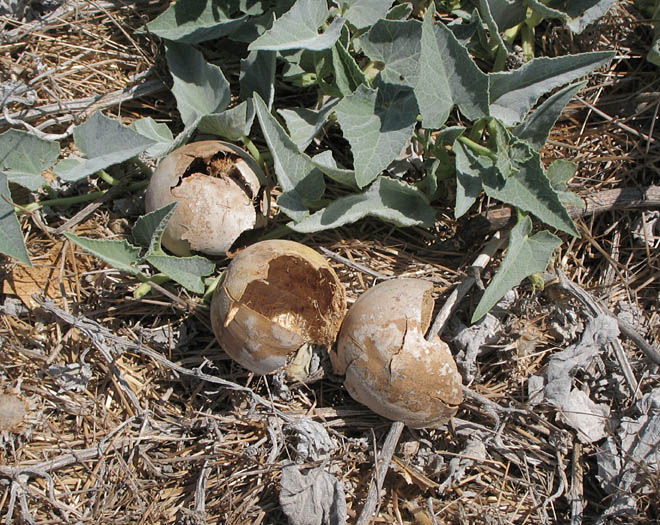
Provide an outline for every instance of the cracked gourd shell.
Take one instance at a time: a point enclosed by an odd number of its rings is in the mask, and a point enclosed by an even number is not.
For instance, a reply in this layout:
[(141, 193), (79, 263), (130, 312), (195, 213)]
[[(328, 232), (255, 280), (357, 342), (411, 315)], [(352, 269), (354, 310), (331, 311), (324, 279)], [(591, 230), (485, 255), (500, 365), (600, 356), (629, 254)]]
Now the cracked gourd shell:
[(437, 335), (427, 341), (424, 336), (430, 325), (433, 310), (432, 283), (417, 279), (399, 278), (382, 282), (362, 294), (349, 310), (342, 324), (336, 351), (329, 354), (336, 374), (345, 375), (345, 386), (352, 397), (380, 415), (393, 420), (401, 421), (413, 428), (440, 426), (448, 421), (462, 401), (461, 377), (449, 348)]
[(329, 346), (334, 343), (346, 310), (345, 292), (336, 274), (324, 258), (314, 250), (297, 242), (282, 240), (269, 240), (256, 243), (241, 251), (230, 263), (213, 297), (211, 308), (211, 320), (214, 333), (220, 345), (229, 356), (254, 373), (267, 374), (288, 364), (297, 350), (305, 344)]
[(226, 254), (240, 234), (257, 226), (262, 217), (258, 210), (261, 181), (263, 176), (257, 163), (242, 149), (232, 144), (220, 141), (202, 141), (188, 144), (177, 149), (162, 159), (152, 176), (145, 197), (145, 209), (148, 213), (174, 201), (178, 204), (163, 234), (162, 244), (175, 255), (189, 256), (193, 250), (213, 256)]

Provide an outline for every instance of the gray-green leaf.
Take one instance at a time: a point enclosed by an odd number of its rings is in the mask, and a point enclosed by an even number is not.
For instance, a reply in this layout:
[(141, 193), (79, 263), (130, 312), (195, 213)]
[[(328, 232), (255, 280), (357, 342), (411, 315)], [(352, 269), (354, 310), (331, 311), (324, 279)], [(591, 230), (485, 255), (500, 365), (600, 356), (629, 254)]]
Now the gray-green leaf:
[(572, 32), (580, 34), (590, 24), (604, 16), (616, 0), (572, 0), (568, 2), (560, 0), (542, 2), (538, 0), (526, 0), (530, 7), (539, 15), (545, 18), (559, 18), (565, 22)]
[(55, 142), (44, 140), (21, 130), (10, 129), (0, 135), (0, 171), (6, 175), (9, 181), (25, 187), (32, 191), (36, 190), (44, 184), (45, 180), (42, 176), (42, 172), (50, 168), (56, 161), (60, 150), (59, 145)]
[(332, 61), (335, 74), (334, 78), (336, 86), (343, 96), (347, 96), (353, 93), (359, 85), (369, 85), (368, 80), (353, 58), (339, 41), (332, 47)]
[(255, 116), (254, 104), (252, 99), (247, 99), (234, 107), (217, 114), (206, 115), (201, 120), (198, 126), (200, 132), (221, 136), (231, 141), (238, 141), (249, 135)]
[(150, 117), (146, 117), (133, 122), (130, 127), (140, 134), (154, 140), (155, 144), (146, 150), (146, 154), (153, 158), (158, 158), (164, 156), (170, 149), (174, 141), (174, 138), (170, 129), (166, 124), (157, 122)]
[(347, 7), (343, 14), (344, 16), (355, 28), (360, 29), (373, 25), (380, 19), (384, 18), (394, 0), (343, 0), (341, 5)]
[(325, 185), (321, 171), (315, 167), (308, 156), (299, 152), (298, 148), (271, 114), (264, 102), (259, 96), (255, 93), (255, 109), (265, 138), (273, 158), (276, 175), (283, 193), (278, 200), (278, 205), (290, 217), (295, 220), (299, 220), (307, 214), (305, 206), (321, 198), (325, 190)]
[(215, 267), (214, 263), (207, 259), (199, 256), (185, 257), (177, 257), (166, 255), (158, 255), (155, 254), (146, 256), (146, 261), (175, 281), (194, 293), (202, 294), (205, 289), (203, 278), (213, 273)]
[(482, 156), (478, 156), (469, 151), (462, 143), (458, 142), (452, 147), (456, 157), (456, 172), (457, 182), (454, 217), (458, 218), (465, 214), (476, 201), (482, 190), (482, 174), (489, 170), (494, 171), (495, 167), (490, 159)]
[(339, 167), (334, 159), (331, 150), (327, 150), (312, 157), (312, 162), (327, 176), (333, 180), (351, 188), (355, 190), (359, 189), (355, 180), (355, 171)]
[(584, 208), (585, 204), (582, 198), (578, 195), (567, 190), (567, 184), (572, 177), (574, 177), (577, 171), (577, 164), (567, 160), (559, 159), (553, 162), (547, 169), (546, 174), (553, 188), (557, 193), (562, 203), (566, 206), (575, 206), (579, 208)]
[[(533, 214), (547, 224), (575, 236), (579, 237), (579, 233), (543, 170), (538, 152), (533, 152), (532, 156), (524, 162), (517, 165), (518, 170), (503, 181), (501, 175), (488, 170), (481, 174), (484, 192), (489, 196)], [(468, 155), (472, 155), (470, 151), (465, 150)]]
[(96, 112), (84, 123), (74, 128), (73, 135), (76, 147), (88, 158), (72, 157), (61, 161), (55, 166), (54, 171), (61, 179), (68, 181), (75, 181), (115, 164), (123, 162), (135, 156), (144, 151), (156, 142), (150, 138), (146, 137), (130, 128), (122, 125), (119, 121), (106, 117), (100, 112)]
[(141, 260), (140, 254), (142, 249), (131, 244), (125, 240), (103, 240), (86, 238), (65, 231), (64, 235), (70, 240), (86, 251), (101, 259), (114, 268), (133, 275), (143, 275), (136, 266)]
[(229, 18), (230, 12), (226, 7), (227, 3), (217, 0), (178, 0), (164, 12), (146, 25), (148, 31), (162, 38), (183, 43), (193, 44), (222, 37), (230, 34), (241, 26), (247, 18), (246, 15), (236, 19)]
[(592, 52), (551, 58), (543, 57), (534, 59), (516, 70), (506, 72), (492, 73), (488, 76), (490, 87), (490, 113), (509, 127), (519, 123), (542, 95), (558, 87), (588, 74), (595, 69), (609, 62), (615, 53), (610, 52)]
[(275, 87), (275, 77), (276, 53), (272, 51), (261, 51), (251, 51), (246, 58), (241, 60), (241, 70), (239, 78), (240, 90), (239, 96), (243, 100), (251, 98), (254, 92), (258, 93), (267, 104), (270, 111), (274, 99)]
[(417, 84), (421, 46), (421, 38), (422, 32), (421, 25), (417, 20), (402, 21), (380, 20), (372, 26), (368, 33), (359, 39), (363, 50), (371, 60), (383, 63), (384, 67), (380, 74), (381, 79), (386, 83), (406, 85), (412, 87)]
[(362, 188), (372, 182), (399, 154), (412, 136), (418, 110), (414, 95), (410, 88), (382, 83), (376, 91), (362, 85), (351, 95), (342, 99), (336, 108), (336, 114), (345, 138), (349, 141), (352, 150), (357, 184)]
[(335, 18), (323, 33), (318, 34), (318, 28), (322, 26), (329, 14), (326, 0), (298, 0), (290, 10), (275, 21), (270, 29), (266, 31), (248, 46), (248, 50), (264, 50), (279, 51), (293, 49), (305, 49), (317, 51), (331, 48), (338, 39), (345, 21), (341, 16)]
[(363, 193), (354, 194), (339, 198), (328, 206), (297, 223), (290, 223), (289, 227), (298, 232), (309, 233), (339, 227), (345, 224), (352, 223), (366, 216), (373, 216), (399, 226), (408, 226), (419, 225), (428, 227), (434, 224), (436, 214), (422, 191), (403, 182), (387, 177), (380, 177)]
[(577, 93), (581, 89), (586, 85), (587, 81), (583, 81), (565, 87), (558, 91), (547, 99), (536, 109), (531, 113), (517, 126), (512, 130), (513, 134), (523, 140), (527, 141), (535, 150), (540, 151), (543, 147), (548, 137), (551, 130), (564, 108)]
[(146, 248), (148, 254), (161, 253), (161, 239), (168, 222), (174, 212), (177, 202), (172, 202), (164, 206), (140, 217), (136, 221), (132, 231), (133, 239), (140, 245)]
[(456, 104), (465, 116), (472, 120), (487, 116), (489, 111), (488, 104), (489, 96), (488, 77), (479, 70), (466, 49), (458, 41), (452, 32), (444, 25), (434, 25), (431, 14), (427, 14), (422, 25), (422, 38), (419, 68), (421, 73), (415, 88), (415, 92), (423, 120), (424, 128), (440, 128), (445, 122), (452, 107)]
[(476, 322), (488, 312), (507, 292), (517, 285), (525, 278), (535, 273), (541, 272), (546, 269), (554, 250), (561, 244), (561, 240), (545, 230), (529, 237), (532, 226), (532, 222), (529, 217), (525, 217), (511, 230), (507, 253), (497, 272), (484, 293), (472, 317), (472, 323)]
[(327, 120), (329, 115), (334, 109), (339, 99), (330, 99), (323, 107), (318, 110), (313, 110), (305, 108), (297, 108), (281, 109), (277, 111), (283, 117), (290, 135), (291, 140), (295, 143), (299, 150), (303, 152), (322, 128)]
[(177, 106), (183, 122), (187, 127), (197, 122), (204, 116), (224, 111), (230, 101), (230, 92), (229, 85), (220, 68), (207, 62), (202, 54), (190, 45), (168, 42), (166, 46), (166, 57), (173, 80), (172, 90), (177, 102)]
[(27, 265), (32, 266), (25, 244), (19, 221), (15, 213), (14, 207), (11, 203), (12, 199), (8, 183), (8, 178), (4, 173), (0, 173), (0, 253), (13, 257)]

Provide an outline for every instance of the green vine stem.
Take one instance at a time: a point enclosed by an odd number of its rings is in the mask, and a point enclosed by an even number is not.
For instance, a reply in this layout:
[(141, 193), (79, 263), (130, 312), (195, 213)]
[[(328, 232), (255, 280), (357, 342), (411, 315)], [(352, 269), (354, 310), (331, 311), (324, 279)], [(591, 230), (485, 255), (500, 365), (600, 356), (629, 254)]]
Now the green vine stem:
[[(163, 273), (159, 273), (150, 277), (137, 288), (133, 293), (133, 297), (136, 299), (140, 299), (147, 295), (152, 289), (151, 283), (155, 284), (160, 285), (172, 280), (170, 277)], [(140, 278), (139, 274), (137, 278)]]
[(106, 182), (108, 184), (112, 186), (117, 186), (120, 182), (121, 181), (112, 176), (103, 169), (102, 169), (97, 172), (98, 177), (102, 180)]
[[(87, 203), (95, 200), (106, 194), (110, 189), (69, 197), (65, 197), (42, 200), (37, 202), (31, 203), (25, 206), (15, 207), (16, 214), (31, 213), (42, 208), (45, 206), (66, 208), (78, 204)], [(132, 193), (138, 191), (147, 187), (150, 181), (146, 180), (133, 183), (126, 186), (126, 192)]]
[(495, 162), (497, 161), (497, 154), (488, 148), (477, 143), (464, 136), (462, 136), (456, 139), (462, 143), (478, 155), (485, 156), (489, 158)]
[(211, 302), (214, 293), (222, 278), (224, 274), (224, 270), (215, 278), (207, 288), (204, 293), (203, 298), (202, 297), (203, 302), (207, 304)]
[(265, 167), (265, 161), (264, 157), (249, 137), (245, 136), (241, 137), (241, 141), (245, 147), (263, 170)]

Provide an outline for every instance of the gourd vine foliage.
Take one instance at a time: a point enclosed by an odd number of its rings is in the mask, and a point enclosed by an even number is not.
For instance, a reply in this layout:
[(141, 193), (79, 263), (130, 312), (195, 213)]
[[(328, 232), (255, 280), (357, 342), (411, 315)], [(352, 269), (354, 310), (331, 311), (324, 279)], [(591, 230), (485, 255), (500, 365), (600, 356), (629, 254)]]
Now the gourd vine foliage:
[[(532, 234), (532, 217), (560, 232), (579, 235), (564, 205), (581, 202), (565, 188), (575, 168), (565, 161), (544, 170), (539, 152), (567, 102), (586, 84), (582, 79), (611, 60), (613, 52), (594, 52), (550, 58), (534, 56), (534, 28), (545, 18), (559, 19), (576, 33), (607, 12), (614, 0), (442, 0), (412, 4), (385, 0), (259, 0), (178, 0), (143, 29), (163, 39), (175, 99), (185, 129), (176, 137), (167, 126), (146, 117), (127, 127), (98, 113), (74, 130), (74, 142), (81, 155), (60, 160), (52, 169), (61, 180), (72, 183), (141, 154), (158, 158), (201, 133), (243, 142), (254, 155), (260, 156), (249, 136), (258, 127), (266, 142), (280, 191), (277, 204), (292, 231), (311, 232), (334, 228), (372, 216), (399, 226), (433, 227), (436, 215), (433, 204), (449, 175), (456, 178), (455, 215), (466, 214), (481, 192), (516, 209), (520, 220), (509, 236), (508, 252), (472, 319), (482, 317), (506, 291), (531, 274), (544, 269), (561, 240), (548, 230)], [(35, 191), (46, 184), (41, 174), (55, 165), (60, 146), (12, 129), (0, 136), (0, 222), (0, 251), (29, 265), (29, 258), (11, 199), (8, 181)], [(143, 249), (124, 241), (93, 241), (68, 234), (68, 238), (117, 267), (145, 279), (139, 264), (149, 263), (190, 289), (198, 292), (212, 267), (198, 260), (178, 264), (163, 254), (156, 239), (172, 210), (141, 218), (138, 232), (151, 223), (151, 236)], [(231, 86), (223, 72), (223, 63), (210, 63), (204, 51), (227, 46), (242, 54), (237, 99), (232, 103)], [(422, 179), (412, 184), (391, 167), (412, 144), (421, 154)], [(309, 145), (326, 130), (338, 126), (351, 152), (343, 166), (329, 148)], [(296, 91), (304, 101), (315, 88), (316, 103), (307, 107), (274, 107), (276, 100), (294, 101)], [(503, 70), (516, 44), (521, 43), (525, 62), (515, 69)], [(344, 185), (343, 197), (329, 199), (326, 184)], [(283, 89), (288, 96), (277, 99)]]

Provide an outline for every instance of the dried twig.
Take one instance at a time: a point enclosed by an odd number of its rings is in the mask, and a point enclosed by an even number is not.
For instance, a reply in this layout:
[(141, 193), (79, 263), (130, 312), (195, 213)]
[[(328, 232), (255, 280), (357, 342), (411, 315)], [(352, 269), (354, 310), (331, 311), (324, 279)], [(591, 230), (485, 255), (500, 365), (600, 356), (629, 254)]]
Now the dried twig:
[[(560, 280), (560, 286), (582, 302), (586, 307), (590, 309), (593, 315), (610, 317), (616, 319), (616, 318), (610, 311), (587, 292), (578, 285), (567, 278), (561, 270), (556, 270)], [(635, 399), (640, 399), (641, 395), (638, 382), (635, 376), (629, 361), (619, 340), (617, 338), (611, 345), (630, 389)], [(632, 327), (625, 325), (628, 332), (633, 331)], [(648, 350), (651, 345), (646, 345)], [(655, 356), (654, 351), (650, 355)], [(617, 324), (621, 323), (617, 319)], [(640, 347), (643, 351), (645, 349)]]
[[(572, 219), (576, 219), (580, 217), (586, 217), (613, 210), (644, 209), (651, 209), (660, 208), (660, 186), (648, 186), (640, 188), (626, 188), (607, 190), (583, 196), (584, 208), (573, 206), (567, 206), (567, 210)], [(467, 226), (468, 235), (472, 236), (484, 232), (503, 229), (512, 218), (512, 210), (508, 208), (498, 208), (486, 212), (472, 219)]]
[(392, 278), (371, 269), (361, 264), (353, 262), (349, 259), (338, 254), (324, 247), (319, 247), (320, 251), (326, 256), (349, 267), (359, 271), (368, 275), (370, 275), (378, 279), (385, 280)]
[(389, 469), (395, 449), (404, 427), (404, 423), (396, 421), (392, 424), (384, 442), (379, 459), (380, 465), (375, 477), (370, 484), (367, 498), (360, 514), (355, 525), (365, 525), (369, 523), (380, 500), (380, 494), (385, 477)]
[(571, 525), (581, 525), (583, 522), (584, 500), (583, 495), (583, 473), (581, 451), (581, 443), (575, 440), (573, 444), (571, 478), (571, 484), (569, 494), (569, 502), (571, 506)]
[(95, 111), (115, 106), (134, 99), (154, 94), (165, 89), (165, 85), (159, 80), (147, 80), (140, 84), (111, 92), (106, 94), (46, 105), (38, 108), (12, 113), (0, 119), (0, 128), (7, 126), (14, 122), (20, 121), (24, 124), (49, 115), (57, 115), (69, 112), (73, 113), (82, 112), (82, 117), (90, 115)]
[(116, 358), (125, 351), (130, 351), (142, 354), (164, 365), (170, 369), (184, 375), (194, 377), (200, 380), (216, 384), (228, 389), (247, 393), (257, 403), (271, 410), (286, 421), (290, 421), (294, 419), (274, 407), (271, 402), (256, 393), (251, 389), (230, 381), (206, 374), (199, 369), (192, 370), (173, 363), (160, 354), (141, 345), (115, 335), (98, 323), (81, 315), (76, 316), (62, 310), (49, 301), (34, 297), (37, 302), (46, 310), (54, 314), (64, 321), (79, 329), (89, 337), (96, 346), (101, 345), (109, 356)]
[(500, 232), (496, 232), (488, 243), (484, 247), (471, 266), (471, 270), (475, 275), (469, 276), (454, 289), (436, 316), (432, 326), (427, 335), (427, 339), (434, 334), (441, 335), (448, 320), (462, 299), (477, 281), (477, 277), (481, 271), (483, 271), (497, 251), (505, 241), (509, 234), (502, 235)]

